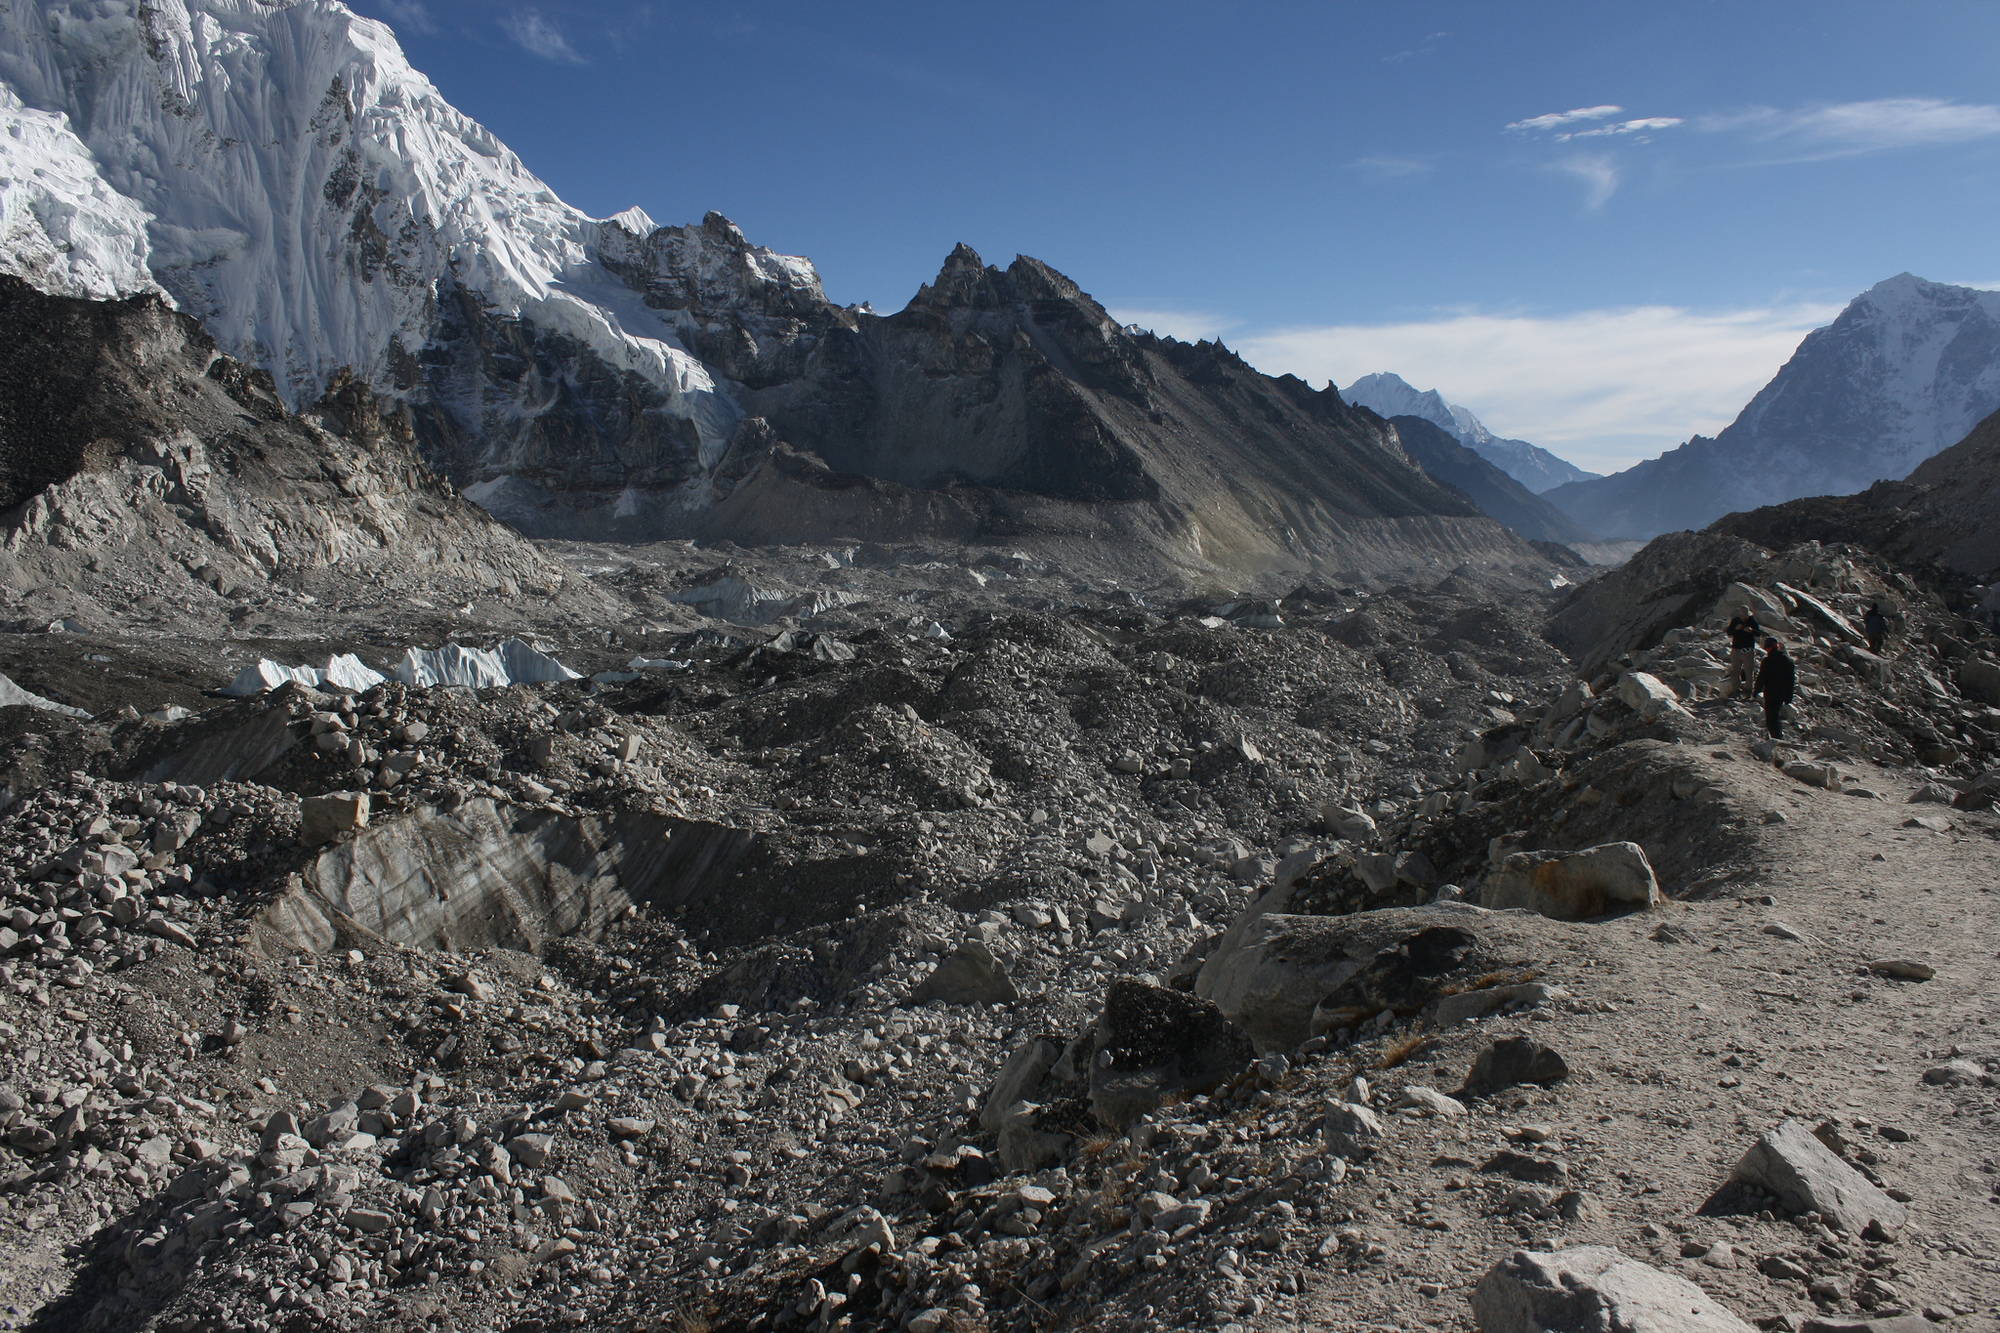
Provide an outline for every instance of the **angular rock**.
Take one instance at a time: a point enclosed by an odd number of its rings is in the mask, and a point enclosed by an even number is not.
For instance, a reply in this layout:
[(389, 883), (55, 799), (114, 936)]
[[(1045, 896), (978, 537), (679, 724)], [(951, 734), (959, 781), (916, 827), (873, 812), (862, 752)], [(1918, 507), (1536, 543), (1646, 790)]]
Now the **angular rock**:
[(1964, 1086), (1977, 1085), (1985, 1079), (1985, 1071), (1971, 1060), (1955, 1059), (1948, 1062), (1926, 1069), (1922, 1077), (1925, 1084), (1935, 1086)]
[(1289, 1050), (1321, 1031), (1342, 1025), (1320, 1005), (1370, 1004), (1368, 1018), (1385, 1006), (1412, 1013), (1433, 999), (1442, 975), (1479, 957), (1483, 949), (1547, 948), (1548, 923), (1525, 924), (1461, 903), (1444, 902), (1331, 917), (1265, 913), (1226, 934), (1204, 963), (1196, 979), (1195, 993), (1214, 1001), (1222, 1013), (1246, 1033), (1260, 1053)]
[(370, 797), (366, 792), (334, 792), (323, 796), (302, 798), (300, 805), (300, 839), (308, 847), (320, 846), (333, 841), (342, 834), (366, 827), (369, 821)]
[(1920, 960), (1901, 958), (1887, 958), (1870, 961), (1866, 965), (1871, 972), (1881, 976), (1918, 981), (1929, 981), (1936, 975), (1934, 966)]
[(1498, 1040), (1490, 1045), (1477, 1056), (1466, 1082), (1467, 1089), (1495, 1089), (1521, 1083), (1550, 1083), (1566, 1078), (1570, 1072), (1566, 1062), (1558, 1052), (1529, 1037), (1517, 1036)]
[(1539, 981), (1514, 985), (1496, 986), (1441, 996), (1436, 1003), (1435, 1020), (1439, 1027), (1449, 1026), (1491, 1013), (1510, 1004), (1534, 1006), (1567, 997), (1568, 991)]
[(1691, 717), (1672, 688), (1653, 675), (1643, 672), (1625, 672), (1618, 678), (1617, 689), (1619, 699), (1642, 719), (1651, 719), (1665, 713), (1677, 714), (1684, 717)]
[(1877, 1220), (1887, 1227), (1900, 1228), (1907, 1222), (1907, 1210), (1838, 1157), (1797, 1120), (1787, 1120), (1760, 1137), (1732, 1171), (1731, 1182), (1750, 1185), (1777, 1196), (1782, 1207), (1793, 1213), (1818, 1211), (1830, 1225), (1856, 1237)]
[(1583, 920), (1616, 911), (1650, 908), (1660, 901), (1659, 885), (1643, 849), (1637, 843), (1617, 841), (1574, 852), (1516, 852), (1507, 857), (1499, 873), (1490, 876), (1482, 890), (1481, 905), (1492, 910), (1525, 909), (1558, 920)]
[(1784, 765), (1782, 771), (1795, 780), (1824, 789), (1837, 790), (1841, 784), (1839, 770), (1834, 765), (1804, 761), (1796, 761)]
[(1371, 1154), (1386, 1136), (1387, 1131), (1382, 1121), (1370, 1108), (1357, 1103), (1333, 1102), (1328, 1105), (1323, 1124), (1324, 1135), (1330, 1150), (1345, 1158), (1357, 1160)]
[(1062, 1056), (1062, 1047), (1049, 1037), (1035, 1037), (1019, 1046), (1001, 1068), (980, 1113), (981, 1125), (988, 1130), (998, 1132), (1007, 1121), (1009, 1111), (1016, 1103), (1032, 1098), (1049, 1071)]
[(1210, 1002), (1173, 990), (1122, 979), (1112, 982), (1091, 1041), (1090, 1100), (1094, 1116), (1109, 1129), (1122, 1130), (1161, 1103), (1170, 1093), (1202, 1094), (1246, 1070), (1254, 1055), (1249, 1041)]
[(1013, 1003), (1019, 999), (1019, 993), (1004, 967), (985, 944), (975, 940), (966, 940), (912, 991), (911, 1002), (917, 1005), (936, 999), (955, 1004)]
[(1551, 1253), (1517, 1251), (1494, 1266), (1475, 1287), (1470, 1300), (1480, 1333), (1752, 1333), (1752, 1328), (1687, 1280), (1639, 1262), (1608, 1246), (1578, 1246)]

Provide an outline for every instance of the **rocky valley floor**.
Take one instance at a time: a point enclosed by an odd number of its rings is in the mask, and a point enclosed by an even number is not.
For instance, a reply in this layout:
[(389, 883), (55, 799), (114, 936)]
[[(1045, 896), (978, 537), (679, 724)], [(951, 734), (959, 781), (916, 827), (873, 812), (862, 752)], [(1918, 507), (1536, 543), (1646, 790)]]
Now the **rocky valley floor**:
[[(1474, 1292), (1517, 1249), (1583, 1258), (1602, 1245), (1700, 1288), (1685, 1327), (1983, 1326), (2000, 1314), (1996, 1124), (2000, 712), (1984, 694), (1994, 646), (1953, 612), (1956, 596), (1853, 550), (1668, 549), (1636, 560), (1610, 604), (1469, 568), (1417, 587), (1302, 586), (1286, 596), (1117, 586), (1104, 570), (1048, 552), (843, 547), (726, 552), (676, 545), (546, 548), (577, 614), (479, 600), (425, 610), (324, 579), (308, 604), (238, 598), (224, 630), (76, 624), (0, 640), (0, 666), (20, 687), (91, 715), (0, 708), (0, 1124), (0, 1317), (39, 1329), (559, 1329), (1517, 1328)], [(289, 685), (233, 701), (214, 692), (259, 657), (294, 665), (352, 651), (379, 671), (449, 635), (481, 648), (518, 629), (581, 674), (508, 688)], [(1804, 687), (1786, 743), (1726, 683), (1719, 621), (1752, 595), (1797, 649)], [(1817, 1171), (1817, 1186), (1738, 1167), (1762, 1137)], [(1853, 614), (1893, 596), (1898, 633), (1882, 655), (1858, 643)], [(1620, 875), (1591, 880), (1568, 853), (1627, 842)], [(1624, 903), (1635, 863), (1658, 891)]]

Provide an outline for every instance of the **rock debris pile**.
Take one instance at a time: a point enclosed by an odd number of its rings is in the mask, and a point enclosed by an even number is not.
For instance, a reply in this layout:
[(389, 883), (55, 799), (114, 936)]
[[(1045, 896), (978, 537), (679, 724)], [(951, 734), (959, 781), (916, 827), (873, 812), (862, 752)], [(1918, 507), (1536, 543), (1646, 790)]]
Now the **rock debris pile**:
[[(1812, 898), (1785, 876), (1793, 836), (1868, 838), (1847, 879), (1928, 863), (1938, 910), (1966, 911), (1993, 887), (1992, 709), (1975, 694), (1991, 649), (1952, 614), (1952, 595), (1850, 549), (1664, 558), (1657, 542), (1616, 596), (1592, 583), (1545, 609), (1463, 571), (1427, 588), (1302, 587), (1279, 599), (1099, 596), (1065, 606), (1008, 606), (974, 587), (920, 604), (906, 563), (891, 606), (850, 599), (803, 621), (713, 622), (634, 580), (628, 595), (664, 618), (606, 641), (542, 642), (576, 677), (501, 687), (289, 680), (247, 698), (81, 717), (8, 709), (0, 832), (3, 1215), (17, 1258), (0, 1289), (14, 1325), (259, 1332), (285, 1328), (997, 1328), (1560, 1327), (1577, 1301), (1706, 1329), (1991, 1314), (2000, 1296), (1986, 1230), (1994, 1179), (1956, 1136), (1991, 1131), (2000, 1046), (1952, 997), (1986, 974), (1935, 936), (1894, 937), (1873, 895)], [(1754, 601), (1802, 661), (1796, 737), (1770, 746), (1721, 672), (1720, 621)], [(1812, 1066), (1777, 1053), (1809, 1005), (1855, 1036)], [(1881, 655), (1847, 641), (1856, 601), (1894, 596), (1896, 633)], [(1818, 1081), (1864, 1058), (1893, 1075), (1872, 1097)], [(1964, 1167), (1950, 1187), (1911, 1145), (1932, 1142)], [(1925, 1036), (1856, 1025), (1909, 1009)]]

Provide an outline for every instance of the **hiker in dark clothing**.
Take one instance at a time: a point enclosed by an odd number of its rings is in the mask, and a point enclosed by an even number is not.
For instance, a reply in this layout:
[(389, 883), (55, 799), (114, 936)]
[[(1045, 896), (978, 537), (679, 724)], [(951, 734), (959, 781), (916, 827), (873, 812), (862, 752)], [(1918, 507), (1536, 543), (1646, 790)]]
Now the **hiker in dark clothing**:
[(1730, 643), (1729, 676), (1734, 692), (1740, 696), (1750, 692), (1755, 664), (1755, 652), (1761, 628), (1753, 612), (1747, 611), (1731, 619), (1726, 630)]
[(1872, 605), (1863, 618), (1863, 629), (1870, 652), (1879, 655), (1889, 629), (1889, 623), (1878, 602)]
[(1796, 669), (1794, 661), (1787, 654), (1783, 645), (1775, 638), (1766, 638), (1765, 645), (1767, 651), (1756, 681), (1755, 692), (1763, 696), (1768, 735), (1775, 740), (1781, 738), (1784, 708), (1793, 700), (1796, 686)]

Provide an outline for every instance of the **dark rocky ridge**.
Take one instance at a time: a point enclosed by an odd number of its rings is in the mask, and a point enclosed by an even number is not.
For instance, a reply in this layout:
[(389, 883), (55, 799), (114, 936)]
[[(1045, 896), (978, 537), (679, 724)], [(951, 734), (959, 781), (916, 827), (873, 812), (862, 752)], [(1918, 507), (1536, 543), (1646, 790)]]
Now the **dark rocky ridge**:
[(1597, 540), (1588, 530), (1519, 481), (1430, 421), (1414, 416), (1390, 417), (1405, 451), (1431, 478), (1461, 491), (1485, 513), (1532, 542), (1591, 543)]
[(1962, 442), (1924, 462), (1905, 480), (1879, 482), (1857, 495), (1810, 497), (1722, 517), (1711, 529), (1764, 545), (1781, 546), (1804, 540), (1832, 540), (1862, 544), (1907, 562), (1933, 564), (1988, 581), (2000, 573), (2000, 412), (1983, 420)]
[(396, 614), (407, 633), (451, 607), (498, 593), (533, 618), (536, 604), (553, 621), (601, 606), (594, 592), (515, 533), (454, 493), (419, 457), (407, 420), (355, 380), (344, 378), (307, 414), (286, 411), (268, 374), (221, 355), (198, 323), (152, 295), (105, 303), (43, 294), (17, 278), (0, 278), (0, 331), (18, 352), (0, 373), (0, 614), (38, 628), (60, 619), (97, 627), (154, 625), (165, 631), (253, 629), (267, 617), (298, 611), (330, 630), (349, 613), (373, 626)]
[(714, 213), (698, 227), (660, 228), (644, 237), (605, 223), (599, 263), (654, 310), (673, 312), (683, 343), (733, 391), (746, 418), (718, 424), (669, 414), (659, 390), (568, 339), (519, 320), (495, 320), (472, 300), (441, 293), (439, 335), (405, 377), (426, 454), (481, 502), (529, 535), (630, 540), (685, 536), (797, 541), (896, 535), (907, 538), (1078, 538), (1120, 532), (1142, 562), (1235, 570), (1451, 567), (1467, 559), (1539, 569), (1543, 557), (1481, 517), (1476, 506), (1416, 468), (1382, 421), (1296, 379), (1264, 377), (1219, 344), (1189, 344), (1126, 331), (1069, 279), (1026, 256), (1000, 271), (961, 245), (904, 310), (890, 316), (829, 304), (808, 269), (790, 267)]

